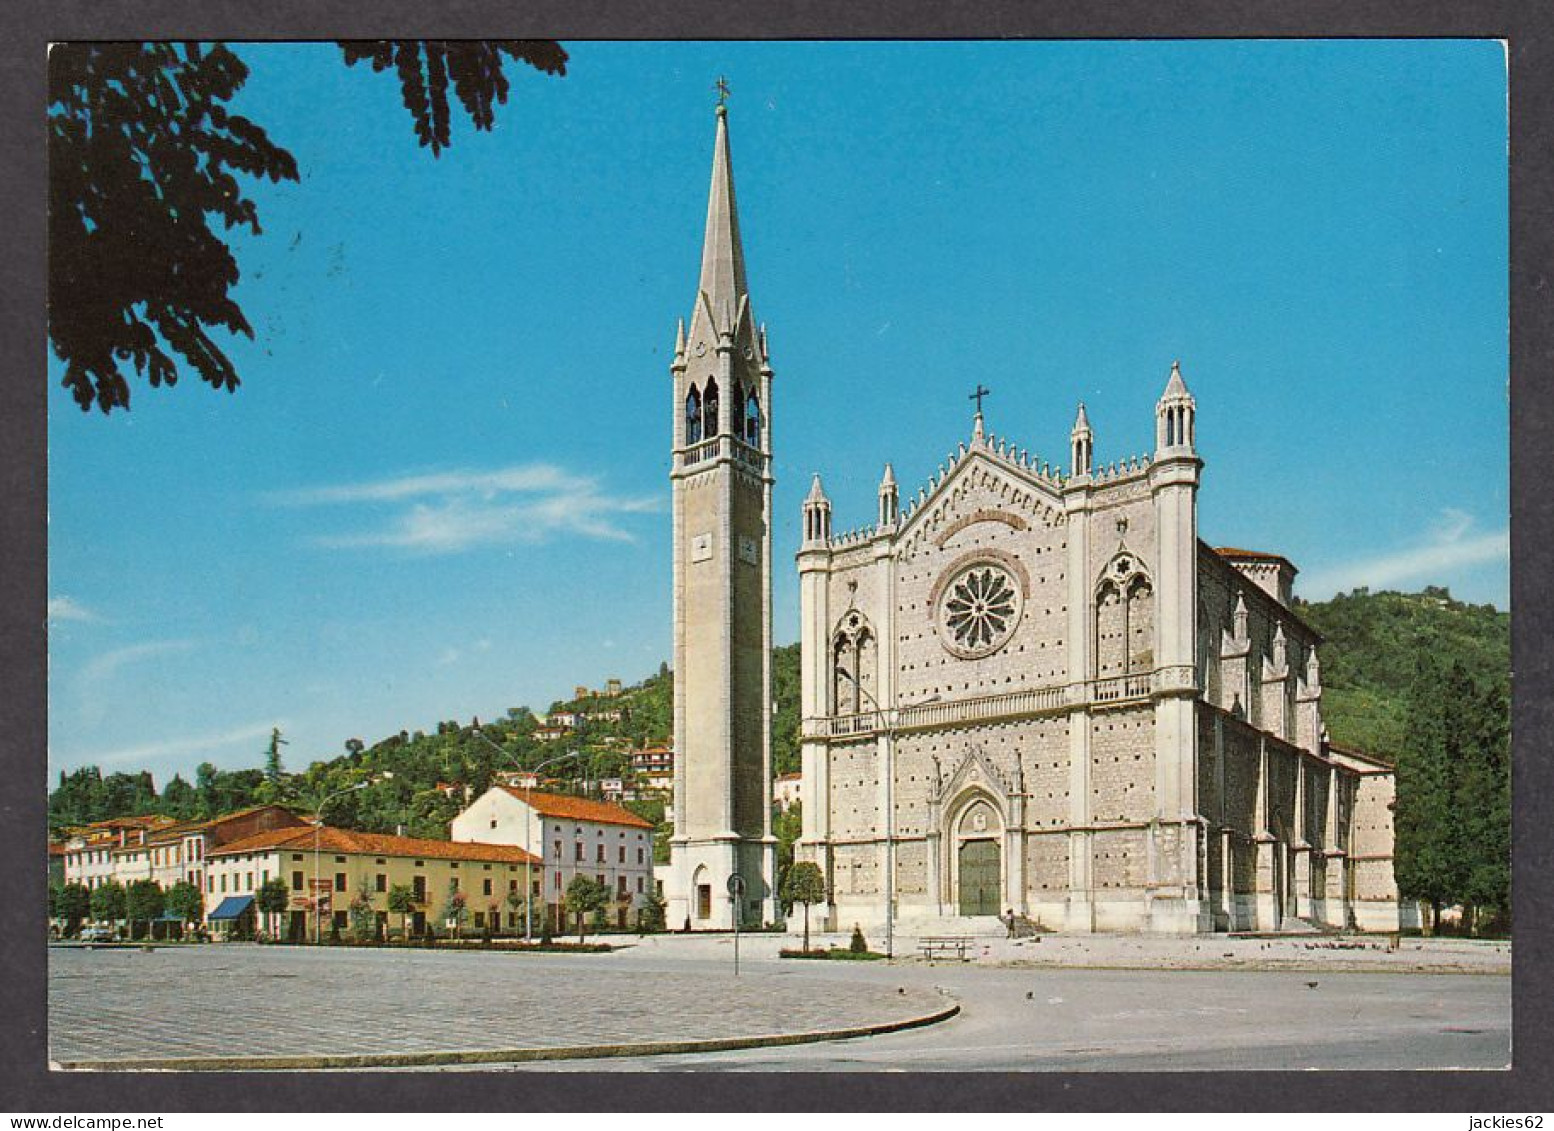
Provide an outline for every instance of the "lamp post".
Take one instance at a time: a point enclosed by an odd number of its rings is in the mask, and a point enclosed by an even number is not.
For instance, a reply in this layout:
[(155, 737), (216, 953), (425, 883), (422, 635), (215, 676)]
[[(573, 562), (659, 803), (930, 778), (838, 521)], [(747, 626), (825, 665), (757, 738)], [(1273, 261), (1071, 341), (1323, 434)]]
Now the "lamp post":
[[(867, 690), (859, 679), (853, 682), (859, 694), (868, 698), (880, 718), (887, 741), (887, 754), (885, 768), (885, 827), (886, 849), (885, 874), (886, 923), (886, 955), (893, 958), (894, 906), (894, 823), (893, 819), (894, 759), (899, 709), (887, 712), (872, 693)], [(937, 694), (919, 702), (923, 704), (936, 702), (941, 697)]]
[(315, 921), (315, 946), (321, 942), (321, 912), (319, 906), (320, 878), (320, 835), (323, 824), (323, 811), (328, 802), (336, 797), (365, 788), (372, 783), (372, 779), (367, 779), (325, 796), (316, 806), (312, 822), (314, 830), (314, 862), (312, 898)]
[[(532, 910), (533, 892), (531, 859), (535, 856), (531, 847), (531, 823), (532, 803), (524, 802), (524, 851), (529, 859), (525, 859), (525, 942), (532, 942)], [(473, 729), (472, 733), (511, 761), (521, 771), (537, 775), (539, 771), (550, 765), (581, 755), (582, 751), (571, 751), (541, 762), (531, 770), (524, 771), (518, 764), (518, 756), (497, 744), (478, 729)]]

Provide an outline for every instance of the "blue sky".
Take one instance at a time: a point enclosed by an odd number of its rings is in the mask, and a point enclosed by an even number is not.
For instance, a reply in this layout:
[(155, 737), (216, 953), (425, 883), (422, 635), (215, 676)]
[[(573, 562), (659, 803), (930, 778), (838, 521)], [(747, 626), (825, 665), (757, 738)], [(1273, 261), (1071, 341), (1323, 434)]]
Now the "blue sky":
[(798, 506), (813, 471), (824, 474), (839, 529), (869, 522), (886, 459), (910, 495), (969, 430), (969, 390), (986, 383), (988, 427), (1058, 464), (1078, 400), (1087, 401), (1100, 463), (1149, 450), (1155, 401), (1176, 358), (1198, 401), (1204, 539), (1286, 553), (1302, 570), (1296, 590), (1315, 599), (1345, 588), (1445, 585), (1468, 600), (1508, 604), (1506, 84), (1503, 48), (1494, 42), (1324, 43), (573, 44), (565, 79), (518, 72), (493, 134), (462, 129), (440, 160), (417, 148), (391, 76), (344, 66), (333, 46), (246, 45), (252, 75), (237, 103), (297, 156), (301, 183), (253, 186), (265, 233), (237, 239), (241, 301), (258, 337), (231, 345), (244, 385), (231, 397), (186, 378), (175, 390), (135, 386), (131, 413), (81, 415), (50, 372), (50, 766), (155, 771), (256, 764), (271, 724), (286, 731), (293, 765), (337, 754), (343, 743), (566, 697), (575, 683), (641, 679), (669, 655), (668, 354), (696, 284), (713, 134), (713, 78), (729, 76), (733, 157), (753, 304), (769, 328), (776, 376), (776, 640), (796, 639)]

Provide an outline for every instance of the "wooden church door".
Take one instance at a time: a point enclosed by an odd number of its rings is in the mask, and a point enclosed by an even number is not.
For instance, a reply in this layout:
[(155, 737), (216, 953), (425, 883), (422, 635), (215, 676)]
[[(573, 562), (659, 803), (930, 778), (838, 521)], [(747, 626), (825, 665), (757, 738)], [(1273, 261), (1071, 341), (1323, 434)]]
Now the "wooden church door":
[(965, 916), (1000, 915), (1000, 856), (997, 842), (989, 839), (963, 841), (959, 849), (959, 912)]

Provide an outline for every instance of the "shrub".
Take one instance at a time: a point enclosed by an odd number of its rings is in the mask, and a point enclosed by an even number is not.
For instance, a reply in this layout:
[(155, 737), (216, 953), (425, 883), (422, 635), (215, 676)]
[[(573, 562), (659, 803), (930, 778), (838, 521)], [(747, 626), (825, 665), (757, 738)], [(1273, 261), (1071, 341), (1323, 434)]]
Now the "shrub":
[(848, 947), (849, 951), (856, 954), (868, 953), (868, 945), (859, 925), (855, 924)]

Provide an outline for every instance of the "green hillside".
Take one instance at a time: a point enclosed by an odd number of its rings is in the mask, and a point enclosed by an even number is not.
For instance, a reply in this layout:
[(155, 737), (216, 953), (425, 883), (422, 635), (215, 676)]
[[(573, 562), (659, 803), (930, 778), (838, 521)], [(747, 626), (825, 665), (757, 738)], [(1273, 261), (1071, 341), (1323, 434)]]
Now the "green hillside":
[(1472, 683), (1490, 686), (1505, 684), (1510, 673), (1510, 615), (1489, 605), (1472, 605), (1453, 600), (1446, 589), (1431, 587), (1417, 594), (1359, 589), (1324, 602), (1296, 602), (1297, 613), (1326, 639), (1320, 650), (1324, 718), (1334, 741), (1394, 760), (1404, 755), (1407, 744), (1406, 702), (1422, 655), (1432, 655), (1447, 663), (1460, 662)]

